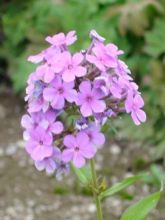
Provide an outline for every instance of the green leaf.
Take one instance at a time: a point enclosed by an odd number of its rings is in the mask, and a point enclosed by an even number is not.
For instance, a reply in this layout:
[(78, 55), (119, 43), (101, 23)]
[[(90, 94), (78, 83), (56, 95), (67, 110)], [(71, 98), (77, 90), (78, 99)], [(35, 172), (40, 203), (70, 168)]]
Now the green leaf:
[(15, 62), (11, 64), (10, 68), (10, 72), (12, 73), (11, 77), (14, 84), (14, 88), (15, 92), (19, 92), (23, 90), (25, 87), (29, 74), (35, 69), (35, 65), (29, 62), (27, 62), (27, 56), (25, 59), (25, 56), (22, 56), (17, 59), (15, 59)]
[(143, 175), (138, 175), (129, 177), (125, 179), (119, 183), (117, 183), (111, 187), (104, 191), (100, 194), (100, 199), (102, 199), (110, 196), (124, 189), (138, 181), (144, 178), (145, 177), (144, 173)]
[(145, 36), (146, 40), (146, 49), (145, 49), (148, 54), (154, 57), (158, 57), (160, 55), (165, 52), (165, 44), (161, 42), (164, 42), (165, 40), (165, 16), (161, 18), (157, 20), (156, 19), (155, 25), (153, 29), (153, 30), (147, 32)]
[(89, 184), (92, 178), (91, 171), (89, 167), (84, 167), (79, 169), (77, 168), (72, 164), (72, 167), (74, 172), (82, 184), (83, 183), (85, 185)]
[(157, 204), (160, 198), (161, 192), (156, 192), (142, 199), (138, 202), (127, 209), (122, 216), (120, 220), (145, 220), (148, 214)]

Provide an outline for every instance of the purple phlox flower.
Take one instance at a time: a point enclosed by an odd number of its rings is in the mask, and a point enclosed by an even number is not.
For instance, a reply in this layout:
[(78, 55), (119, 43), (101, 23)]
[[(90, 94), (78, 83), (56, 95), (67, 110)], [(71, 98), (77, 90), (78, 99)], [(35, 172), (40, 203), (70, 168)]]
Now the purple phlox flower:
[(45, 83), (40, 80), (34, 82), (34, 86), (32, 96), (33, 98), (37, 98), (41, 95), (42, 95), (43, 90), (45, 87)]
[(63, 80), (66, 82), (70, 82), (75, 80), (75, 77), (81, 77), (85, 75), (87, 71), (85, 67), (81, 66), (82, 60), (83, 62), (84, 56), (80, 53), (76, 53), (72, 56), (69, 52), (64, 52), (62, 55), (63, 58), (64, 68), (62, 75)]
[(39, 126), (40, 125), (42, 127), (48, 132), (55, 134), (60, 134), (63, 130), (64, 128), (62, 122), (58, 121), (56, 121), (56, 116), (55, 111), (50, 110), (48, 111), (44, 114), (44, 116), (40, 122)]
[(46, 102), (43, 98), (42, 96), (37, 99), (32, 100), (29, 102), (28, 111), (30, 113), (38, 112), (42, 110), (44, 112), (46, 112), (48, 110), (49, 106), (49, 102)]
[(27, 101), (32, 97), (34, 90), (34, 86), (36, 81), (40, 81), (41, 80), (37, 77), (35, 72), (33, 72), (29, 75), (28, 82), (27, 80), (28, 86), (26, 88), (26, 92), (25, 101)]
[(129, 91), (129, 90), (137, 92), (135, 91), (138, 91), (138, 86), (134, 81), (133, 83), (133, 79), (129, 80), (122, 77), (119, 77), (118, 79), (118, 83), (120, 87), (124, 90)]
[(106, 51), (109, 56), (112, 56), (117, 58), (118, 55), (121, 55), (125, 53), (121, 50), (118, 50), (118, 48), (115, 44), (111, 43), (110, 43), (106, 45)]
[(94, 86), (93, 86), (98, 92), (99, 95), (100, 93), (100, 97), (103, 97), (108, 95), (109, 93), (109, 91), (107, 85), (108, 81), (108, 77), (103, 75), (96, 77), (94, 81)]
[(74, 88), (74, 84), (73, 82), (67, 83), (62, 81), (60, 77), (56, 77), (52, 83), (52, 87), (45, 88), (43, 94), (45, 100), (51, 103), (51, 106), (56, 109), (61, 109), (63, 108), (65, 104), (65, 100), (66, 100), (71, 103), (75, 101), (77, 97), (77, 93), (76, 90), (72, 89)]
[(46, 41), (53, 45), (58, 47), (63, 46), (68, 46), (74, 43), (77, 39), (76, 33), (75, 31), (71, 31), (69, 32), (65, 35), (64, 33), (60, 33), (55, 35), (51, 37), (50, 36), (46, 37)]
[(53, 174), (57, 168), (58, 164), (57, 165), (56, 160), (61, 158), (61, 154), (60, 150), (56, 147), (54, 147), (52, 155), (49, 157), (47, 157), (40, 161), (35, 161), (35, 167), (40, 171), (41, 171), (45, 170), (47, 174)]
[(90, 159), (95, 156), (96, 151), (94, 147), (90, 144), (88, 136), (84, 133), (83, 132), (79, 132), (76, 136), (70, 135), (65, 136), (64, 140), (64, 144), (66, 147), (63, 152), (62, 155), (62, 160), (67, 163), (67, 162), (72, 161), (75, 166), (79, 168), (85, 165), (85, 159)]
[(133, 120), (136, 125), (140, 125), (141, 122), (145, 122), (146, 120), (146, 113), (142, 110), (140, 109), (144, 106), (144, 102), (141, 96), (138, 94), (133, 95), (133, 94), (134, 93), (130, 92), (127, 97), (126, 101), (125, 102), (125, 108), (127, 113), (131, 113), (131, 116)]
[(132, 80), (132, 77), (130, 76), (131, 72), (128, 67), (123, 61), (119, 60), (118, 59), (117, 66), (115, 69), (115, 72), (118, 76), (123, 78), (127, 80)]
[[(110, 53), (108, 49), (107, 51), (106, 45), (105, 47), (104, 45), (100, 43), (96, 45), (95, 45), (92, 50), (92, 51), (94, 55), (87, 54), (86, 57), (87, 61), (88, 61), (93, 64), (95, 64), (98, 69), (105, 72), (107, 68), (115, 68), (117, 65), (117, 61), (116, 54)], [(108, 53), (106, 52), (108, 51)]]
[(30, 115), (26, 114), (22, 116), (21, 122), (21, 126), (26, 129), (29, 130), (34, 129), (34, 122), (31, 116), (30, 118)]
[(54, 67), (50, 66), (46, 64), (42, 64), (44, 65), (40, 65), (36, 70), (36, 73), (37, 75), (42, 77), (43, 82), (48, 83), (49, 83), (54, 79), (55, 75), (56, 68), (55, 70)]
[(36, 129), (39, 124), (41, 120), (41, 113), (39, 112), (37, 113), (33, 113), (30, 115), (27, 114), (23, 115), (22, 119), (21, 120), (21, 126), (26, 129), (23, 134), (24, 140), (29, 140), (30, 136), (29, 132), (35, 129)]
[(29, 61), (36, 64), (39, 63), (43, 61), (47, 61), (51, 58), (53, 57), (57, 54), (61, 52), (60, 49), (54, 46), (52, 46), (48, 48), (35, 55), (32, 55), (28, 57), (28, 61)]
[(90, 81), (84, 81), (80, 84), (79, 88), (80, 92), (79, 94), (78, 92), (77, 105), (81, 106), (80, 109), (81, 112), (84, 117), (86, 117), (90, 116), (94, 113), (104, 112), (103, 111), (105, 110), (106, 106), (104, 101), (102, 100), (100, 100), (100, 95), (98, 95), (98, 91), (97, 93), (95, 89), (92, 89)]
[(39, 63), (44, 60), (44, 54), (45, 56), (44, 51), (43, 51), (39, 53), (38, 54), (29, 56), (27, 60), (33, 63)]
[(57, 180), (60, 181), (61, 181), (64, 176), (67, 176), (70, 171), (70, 167), (69, 163), (65, 163), (61, 160), (58, 160), (56, 161), (57, 165), (56, 174), (55, 175)]
[(108, 109), (107, 111), (100, 113), (96, 113), (95, 116), (95, 123), (98, 127), (100, 124), (102, 126), (107, 122), (108, 118), (113, 116), (113, 112), (112, 109)]
[(52, 69), (53, 69), (54, 73), (61, 73), (63, 70), (65, 66), (63, 55), (63, 53), (59, 53), (51, 57), (47, 60), (48, 67)]
[(89, 35), (90, 37), (91, 38), (95, 40), (97, 42), (101, 42), (102, 44), (105, 40), (105, 38), (104, 38), (97, 33), (96, 30), (91, 30)]
[(88, 122), (86, 118), (82, 117), (81, 118), (77, 120), (75, 124), (75, 128), (79, 130), (82, 130), (88, 127)]
[(85, 132), (88, 136), (90, 144), (96, 147), (97, 149), (102, 147), (104, 145), (105, 141), (105, 136), (100, 132), (100, 128), (99, 126), (95, 126), (97, 125), (93, 123), (91, 124), (90, 124), (88, 128), (87, 128), (82, 132)]
[(41, 127), (37, 127), (36, 129), (30, 132), (30, 138), (27, 143), (26, 146), (26, 150), (30, 155), (32, 159), (36, 161), (40, 161), (44, 159), (45, 158), (50, 157), (53, 153), (52, 141), (52, 136), (48, 133), (42, 128)]
[(112, 95), (116, 98), (120, 99), (122, 97), (123, 87), (122, 81), (118, 81), (120, 80), (115, 76), (110, 76), (109, 79), (109, 89)]
[(61, 52), (60, 48), (59, 48), (55, 46), (51, 46), (45, 50), (45, 52), (44, 61), (48, 63), (49, 64), (51, 60), (55, 59), (55, 58), (59, 61), (60, 56)]

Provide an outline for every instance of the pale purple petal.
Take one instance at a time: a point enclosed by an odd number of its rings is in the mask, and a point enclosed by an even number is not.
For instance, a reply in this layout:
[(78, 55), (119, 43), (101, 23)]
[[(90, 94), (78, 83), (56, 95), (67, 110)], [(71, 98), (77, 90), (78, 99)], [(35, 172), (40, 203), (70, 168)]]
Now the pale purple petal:
[(67, 135), (66, 137), (65, 135), (64, 141), (64, 145), (69, 148), (73, 148), (77, 146), (76, 140), (74, 136), (72, 135)]
[(70, 64), (72, 63), (72, 57), (70, 52), (66, 51), (65, 53), (64, 51), (61, 55), (63, 59), (64, 64), (65, 62), (66, 67)]
[(46, 83), (50, 83), (54, 78), (54, 72), (53, 72), (50, 70), (48, 68), (44, 75), (44, 82)]
[(56, 98), (56, 92), (54, 88), (45, 88), (43, 92), (43, 96), (46, 101), (52, 101), (53, 100), (54, 101), (55, 96)]
[(84, 166), (85, 164), (85, 160), (82, 155), (81, 157), (81, 154), (77, 153), (76, 154), (75, 152), (73, 159), (73, 165), (74, 163), (75, 167), (80, 168)]
[(66, 36), (66, 45), (71, 45), (72, 44), (77, 40), (76, 31), (72, 31), (68, 32), (68, 34)]
[(67, 69), (67, 70), (64, 71), (62, 75), (63, 80), (66, 82), (70, 82), (75, 80), (75, 76), (73, 72), (72, 71)]
[(89, 139), (87, 134), (83, 132), (79, 132), (76, 137), (76, 141), (79, 145), (80, 149), (84, 150), (83, 149), (85, 145), (86, 147), (89, 143)]
[(72, 61), (74, 65), (78, 65), (83, 61), (84, 57), (81, 53), (75, 53), (72, 58)]
[(26, 114), (26, 115), (23, 116), (21, 120), (21, 123), (22, 127), (26, 128), (27, 129), (31, 129), (32, 127), (32, 120), (30, 116)]
[(93, 115), (92, 114), (92, 109), (88, 103), (86, 103), (82, 104), (82, 106), (80, 108), (80, 110), (83, 116), (86, 117)]
[(131, 116), (133, 120), (136, 125), (140, 125), (140, 122), (136, 114), (136, 112), (132, 111), (131, 114)]
[(48, 174), (53, 174), (56, 169), (56, 166), (57, 168), (55, 161), (51, 158), (46, 159), (48, 158), (44, 159), (46, 160), (46, 167), (45, 167), (47, 175)]
[(64, 128), (62, 123), (58, 121), (54, 123), (51, 125), (51, 131), (55, 134), (60, 134), (63, 130)]
[(77, 100), (77, 91), (73, 89), (70, 90), (69, 89), (65, 95), (65, 98), (67, 101), (72, 103), (73, 102)]
[(81, 66), (78, 66), (74, 68), (74, 72), (77, 77), (81, 77), (85, 75), (86, 75), (87, 69), (86, 68)]
[(144, 105), (144, 101), (140, 95), (138, 93), (134, 98), (134, 102), (138, 108), (142, 108)]
[(93, 100), (93, 103), (92, 101), (91, 105), (93, 112), (97, 113), (104, 112), (104, 111), (106, 108), (105, 102), (101, 100)]
[(43, 161), (35, 161), (35, 167), (38, 169), (36, 170), (43, 171), (45, 168), (45, 160), (41, 160)]
[(83, 146), (85, 147), (81, 150), (81, 154), (86, 158), (89, 159), (93, 158), (96, 152), (96, 149), (91, 145), (86, 145), (88, 146)]
[(145, 122), (146, 120), (146, 113), (142, 110), (140, 109), (136, 111), (137, 116), (138, 118), (141, 122)]
[(55, 109), (60, 109), (64, 108), (65, 101), (63, 96), (56, 96), (57, 99), (54, 98), (53, 102), (52, 103), (52, 107)]
[(91, 92), (91, 85), (90, 81), (84, 81), (80, 84), (79, 88), (82, 93), (86, 92), (85, 93)]
[(68, 162), (72, 160), (74, 156), (74, 150), (72, 149), (65, 149), (62, 153), (62, 158), (63, 162), (67, 163)]
[(99, 148), (102, 147), (105, 142), (105, 136), (101, 133), (96, 133), (94, 136), (93, 141), (94, 145)]
[(47, 157), (51, 156), (53, 152), (53, 147), (49, 146), (38, 145), (38, 147), (37, 145), (31, 153), (31, 156), (33, 160), (38, 160), (38, 161), (42, 160)]
[(43, 61), (44, 57), (44, 53), (42, 51), (41, 53), (34, 55), (29, 56), (27, 60), (33, 63), (38, 63), (42, 61)]

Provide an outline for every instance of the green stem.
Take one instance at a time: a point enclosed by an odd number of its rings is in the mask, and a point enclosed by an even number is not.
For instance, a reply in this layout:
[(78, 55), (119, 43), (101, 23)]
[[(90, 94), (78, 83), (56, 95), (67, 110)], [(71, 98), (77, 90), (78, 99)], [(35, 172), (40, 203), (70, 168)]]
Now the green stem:
[(96, 191), (98, 190), (97, 176), (96, 175), (95, 164), (94, 159), (91, 159), (90, 162), (91, 170), (92, 174), (93, 188), (93, 193), (96, 205), (97, 212), (97, 216), (98, 220), (103, 220), (103, 217), (102, 212), (100, 199)]

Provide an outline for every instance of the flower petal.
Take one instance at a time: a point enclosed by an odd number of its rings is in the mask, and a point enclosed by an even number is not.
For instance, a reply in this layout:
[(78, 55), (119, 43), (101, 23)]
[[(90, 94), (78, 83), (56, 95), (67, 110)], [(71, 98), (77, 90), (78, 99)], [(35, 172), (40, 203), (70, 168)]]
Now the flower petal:
[(63, 130), (64, 128), (62, 123), (58, 121), (54, 123), (51, 125), (51, 131), (55, 134), (60, 134)]
[(92, 110), (96, 113), (104, 112), (104, 111), (106, 108), (105, 102), (101, 100), (94, 100), (91, 104)]
[(63, 162), (67, 162), (66, 163), (72, 160), (74, 155), (74, 150), (72, 149), (67, 149), (63, 151), (62, 154), (62, 158)]
[(141, 122), (145, 122), (146, 120), (146, 113), (142, 110), (140, 109), (136, 111), (137, 116), (138, 118)]
[(89, 104), (85, 103), (83, 104), (82, 105), (80, 109), (81, 112), (84, 117), (87, 117), (92, 115), (92, 110)]
[(66, 137), (65, 135), (64, 141), (65, 142), (63, 142), (65, 146), (69, 148), (73, 148), (76, 147), (76, 140), (74, 136), (72, 135), (67, 135)]
[(73, 164), (78, 168), (80, 168), (84, 166), (85, 164), (85, 160), (82, 155), (81, 157), (81, 154), (77, 153), (76, 153), (75, 152), (73, 159)]

